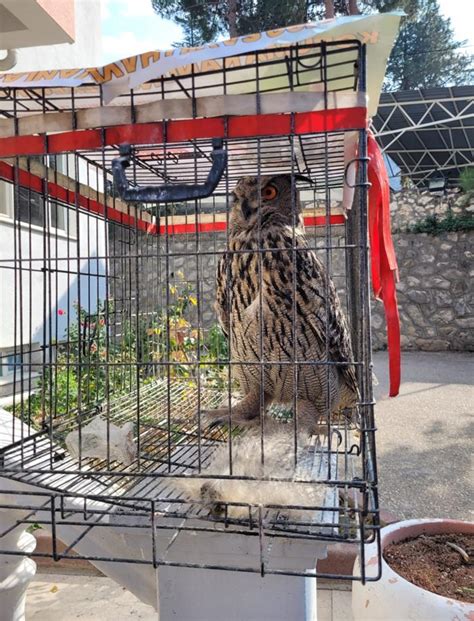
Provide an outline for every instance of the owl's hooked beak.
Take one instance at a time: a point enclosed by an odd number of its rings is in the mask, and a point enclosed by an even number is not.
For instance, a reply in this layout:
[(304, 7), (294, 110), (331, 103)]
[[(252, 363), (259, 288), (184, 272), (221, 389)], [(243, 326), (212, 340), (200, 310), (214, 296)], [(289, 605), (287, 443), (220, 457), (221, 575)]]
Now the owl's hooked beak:
[(240, 206), (244, 217), (247, 221), (249, 219), (253, 211), (247, 198), (242, 198), (240, 202)]

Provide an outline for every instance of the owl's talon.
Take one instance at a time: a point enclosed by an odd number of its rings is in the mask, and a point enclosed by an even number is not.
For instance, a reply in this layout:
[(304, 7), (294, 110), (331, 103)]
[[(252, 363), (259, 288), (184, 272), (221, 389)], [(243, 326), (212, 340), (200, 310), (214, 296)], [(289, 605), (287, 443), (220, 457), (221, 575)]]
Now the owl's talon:
[(222, 418), (217, 418), (219, 419), (212, 420), (207, 426), (208, 429), (211, 430), (215, 429), (216, 427), (225, 426), (223, 425), (228, 426), (228, 421)]
[(208, 410), (210, 411), (200, 411), (200, 417), (201, 427), (211, 430), (219, 426), (226, 424), (228, 425), (228, 417), (224, 416), (218, 411)]
[(338, 443), (338, 447), (342, 445), (343, 441), (343, 437), (341, 432), (337, 429), (332, 429), (333, 434), (337, 437)]

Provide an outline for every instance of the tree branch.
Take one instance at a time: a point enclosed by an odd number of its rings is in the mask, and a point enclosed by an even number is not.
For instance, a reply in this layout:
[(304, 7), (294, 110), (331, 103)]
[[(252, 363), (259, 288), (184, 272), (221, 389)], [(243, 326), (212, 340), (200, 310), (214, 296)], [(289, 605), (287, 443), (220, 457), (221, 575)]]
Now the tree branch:
[(357, 0), (348, 0), (348, 7), (349, 15), (356, 15), (360, 14), (360, 12), (357, 5)]
[(227, 16), (229, 28), (229, 33), (230, 37), (234, 37), (238, 36), (237, 23), (237, 0), (228, 0), (228, 7)]
[(325, 15), (326, 19), (331, 19), (335, 17), (334, 2), (334, 0), (324, 0), (325, 6)]

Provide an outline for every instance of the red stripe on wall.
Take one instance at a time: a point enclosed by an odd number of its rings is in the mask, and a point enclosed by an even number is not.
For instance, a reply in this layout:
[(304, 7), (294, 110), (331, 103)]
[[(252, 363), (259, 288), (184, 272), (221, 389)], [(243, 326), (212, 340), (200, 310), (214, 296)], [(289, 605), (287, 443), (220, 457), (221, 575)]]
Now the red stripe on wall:
[(212, 232), (225, 231), (227, 227), (227, 223), (224, 221), (215, 221), (217, 222), (203, 223), (186, 223), (180, 224), (160, 225), (159, 230), (160, 235), (187, 234), (201, 232)]
[[(325, 215), (323, 216), (309, 216), (304, 218), (304, 222), (305, 226), (325, 226), (327, 220)], [(341, 225), (346, 223), (346, 217), (342, 214), (338, 214), (334, 215), (329, 215), (329, 225)]]

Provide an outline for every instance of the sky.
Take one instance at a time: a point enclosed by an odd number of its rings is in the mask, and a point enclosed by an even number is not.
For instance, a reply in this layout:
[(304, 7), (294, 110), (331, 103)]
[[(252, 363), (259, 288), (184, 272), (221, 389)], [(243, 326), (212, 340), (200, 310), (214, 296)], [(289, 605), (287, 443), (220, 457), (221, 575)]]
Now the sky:
[(101, 0), (101, 7), (103, 62), (106, 63), (143, 52), (159, 49), (167, 49), (171, 47), (172, 43), (180, 41), (182, 34), (181, 28), (172, 22), (159, 17), (153, 10), (151, 0)]
[[(180, 41), (182, 34), (180, 27), (168, 20), (161, 19), (153, 10), (151, 0), (101, 0), (101, 11), (103, 42), (103, 64), (109, 62), (147, 51), (170, 48), (172, 43)], [(467, 39), (467, 45), (466, 52), (474, 53), (474, 0), (438, 0), (442, 13), (451, 19), (457, 40)]]

